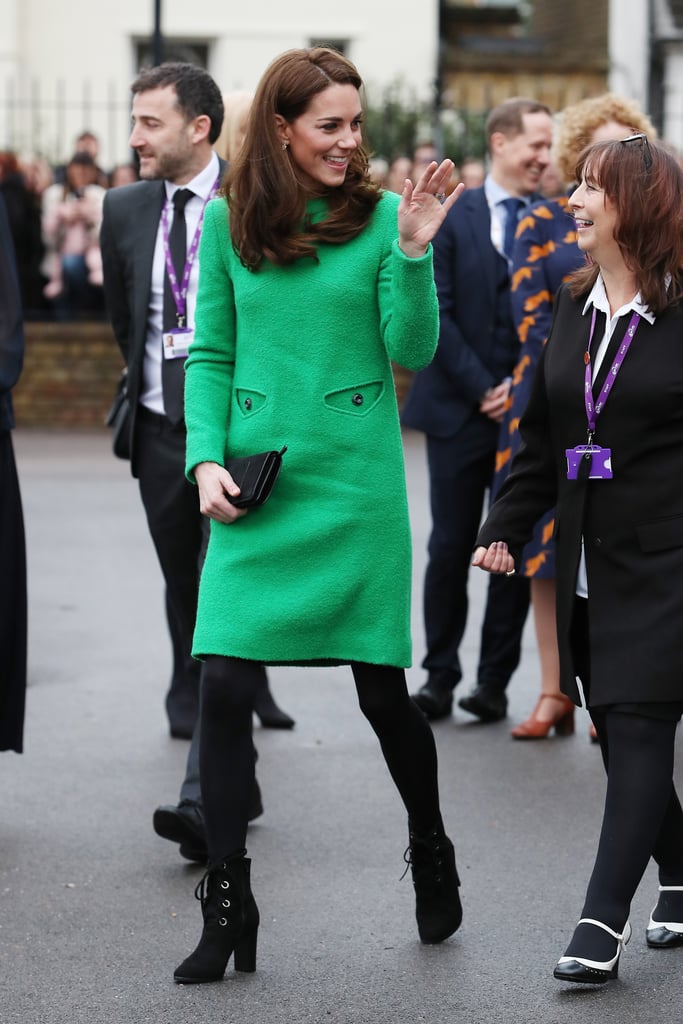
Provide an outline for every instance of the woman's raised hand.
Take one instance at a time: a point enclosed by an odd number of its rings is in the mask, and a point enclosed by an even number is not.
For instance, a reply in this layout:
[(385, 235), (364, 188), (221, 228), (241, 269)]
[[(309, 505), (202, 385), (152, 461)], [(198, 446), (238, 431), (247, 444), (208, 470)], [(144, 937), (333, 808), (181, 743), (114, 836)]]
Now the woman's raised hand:
[(454, 162), (446, 158), (439, 166), (435, 161), (429, 164), (414, 186), (410, 179), (406, 179), (398, 210), (399, 245), (404, 254), (410, 257), (418, 257), (424, 255), (428, 245), (436, 234), (447, 214), (465, 188), (464, 184), (459, 183), (449, 196), (447, 192), (454, 170)]

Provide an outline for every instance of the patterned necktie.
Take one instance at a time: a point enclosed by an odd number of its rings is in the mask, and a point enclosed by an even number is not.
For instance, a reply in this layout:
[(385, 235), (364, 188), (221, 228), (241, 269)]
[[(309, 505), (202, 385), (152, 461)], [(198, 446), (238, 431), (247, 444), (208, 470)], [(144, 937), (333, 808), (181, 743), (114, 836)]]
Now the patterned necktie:
[[(184, 358), (165, 359), (162, 347), (162, 384), (165, 412), (168, 419), (175, 425), (182, 421), (184, 413)], [(180, 289), (187, 253), (187, 236), (185, 216), (185, 205), (195, 195), (190, 189), (177, 189), (173, 196), (174, 216), (169, 236), (169, 250), (176, 275), (177, 285)], [(178, 326), (177, 310), (168, 274), (164, 274), (163, 321), (164, 332)]]
[(520, 210), (525, 204), (522, 199), (515, 197), (508, 197), (500, 203), (505, 207), (507, 213), (504, 230), (503, 247), (503, 251), (509, 261), (511, 261), (519, 214)]

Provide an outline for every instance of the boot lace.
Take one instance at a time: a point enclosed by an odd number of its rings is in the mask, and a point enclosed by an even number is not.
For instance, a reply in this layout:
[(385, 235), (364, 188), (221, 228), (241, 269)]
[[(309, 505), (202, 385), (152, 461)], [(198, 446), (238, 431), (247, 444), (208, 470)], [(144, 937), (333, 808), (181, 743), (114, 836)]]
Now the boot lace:
[(427, 885), (436, 887), (441, 882), (442, 848), (438, 840), (432, 843), (426, 842), (414, 837), (404, 853), (403, 857), (406, 867), (401, 876), (400, 881), (404, 879), (410, 868), (414, 884), (423, 888)]

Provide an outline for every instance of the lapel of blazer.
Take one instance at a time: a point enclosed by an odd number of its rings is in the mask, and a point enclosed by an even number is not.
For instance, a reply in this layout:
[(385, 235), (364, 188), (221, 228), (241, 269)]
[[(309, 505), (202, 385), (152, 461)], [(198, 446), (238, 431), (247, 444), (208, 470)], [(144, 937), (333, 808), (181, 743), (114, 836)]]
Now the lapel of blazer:
[(158, 228), (165, 197), (164, 181), (153, 181), (140, 195), (141, 202), (137, 210), (131, 211), (133, 216), (132, 233), (134, 274), (138, 286), (135, 293), (135, 307), (133, 313), (136, 325), (135, 333), (136, 339), (136, 347), (140, 352), (144, 349), (150, 297), (153, 262)]
[(495, 297), (495, 287), (498, 274), (496, 264), (500, 257), (491, 243), (491, 226), (490, 213), (484, 188), (480, 187), (465, 194), (464, 199), (469, 222), (472, 239), (483, 268), (483, 277), (487, 292), (487, 303), (493, 304)]

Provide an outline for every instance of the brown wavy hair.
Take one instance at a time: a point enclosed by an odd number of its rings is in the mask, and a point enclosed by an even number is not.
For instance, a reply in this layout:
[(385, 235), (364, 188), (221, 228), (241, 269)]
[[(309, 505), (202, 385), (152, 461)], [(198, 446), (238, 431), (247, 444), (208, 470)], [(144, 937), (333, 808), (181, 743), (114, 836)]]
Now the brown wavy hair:
[(338, 187), (327, 189), (321, 186), (320, 193), (329, 199), (329, 214), (323, 221), (313, 224), (305, 222), (306, 200), (311, 197), (288, 150), (284, 150), (277, 131), (276, 114), (291, 124), (306, 111), (313, 97), (333, 85), (349, 84), (361, 91), (362, 81), (355, 67), (344, 55), (329, 47), (288, 50), (272, 62), (259, 83), (250, 112), (244, 142), (226, 177), (223, 188), (230, 210), (230, 230), (233, 245), (242, 263), (251, 270), (256, 270), (264, 259), (285, 266), (305, 257), (317, 258), (317, 243), (339, 244), (356, 237), (367, 224), (380, 196), (380, 189), (370, 181), (367, 151), (361, 145), (352, 153), (344, 182)]
[[(656, 316), (683, 298), (683, 172), (677, 160), (665, 147), (645, 139), (630, 142), (614, 141), (596, 143), (583, 151), (576, 167), (576, 181), (585, 178), (599, 186), (616, 207), (616, 226), (614, 235), (627, 266), (634, 275), (643, 302)], [(590, 263), (575, 272), (570, 279), (570, 291), (574, 297), (588, 293), (599, 275), (599, 266)]]

